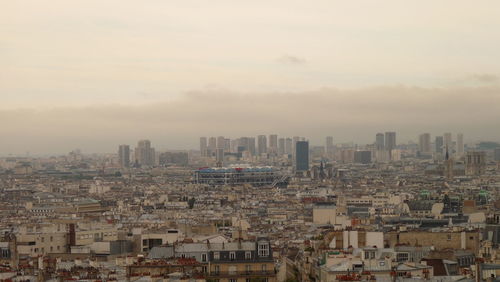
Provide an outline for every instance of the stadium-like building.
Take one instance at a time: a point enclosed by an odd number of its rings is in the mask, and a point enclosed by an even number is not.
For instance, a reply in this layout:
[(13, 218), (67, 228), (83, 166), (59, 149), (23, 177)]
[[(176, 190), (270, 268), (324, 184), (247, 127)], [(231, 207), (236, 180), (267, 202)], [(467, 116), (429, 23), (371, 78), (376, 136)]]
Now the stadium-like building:
[(222, 185), (236, 185), (249, 184), (255, 186), (274, 186), (284, 181), (282, 173), (272, 167), (245, 167), (211, 168), (205, 167), (194, 171), (194, 182), (198, 184), (206, 184), (215, 186)]

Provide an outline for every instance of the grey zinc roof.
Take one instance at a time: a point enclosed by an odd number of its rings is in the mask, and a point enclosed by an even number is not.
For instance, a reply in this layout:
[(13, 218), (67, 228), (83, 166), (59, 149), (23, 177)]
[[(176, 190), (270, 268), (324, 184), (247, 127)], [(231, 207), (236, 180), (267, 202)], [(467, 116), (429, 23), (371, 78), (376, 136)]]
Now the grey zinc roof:
[(255, 243), (253, 242), (241, 242), (241, 249), (240, 247), (240, 243), (238, 242), (232, 242), (230, 243), (226, 243), (224, 244), (220, 243), (214, 244), (210, 244), (210, 250), (217, 251), (229, 251), (246, 250), (250, 251), (255, 250)]

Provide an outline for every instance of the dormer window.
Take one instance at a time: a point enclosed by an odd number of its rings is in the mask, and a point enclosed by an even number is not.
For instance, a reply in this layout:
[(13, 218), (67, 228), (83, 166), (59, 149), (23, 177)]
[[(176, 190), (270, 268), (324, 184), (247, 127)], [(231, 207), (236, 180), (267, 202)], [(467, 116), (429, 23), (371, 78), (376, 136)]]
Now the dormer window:
[(366, 251), (365, 249), (364, 254), (364, 259), (374, 259), (375, 257), (375, 251)]
[(269, 256), (269, 243), (265, 242), (267, 243), (259, 243), (258, 246), (258, 253), (259, 257), (265, 257)]

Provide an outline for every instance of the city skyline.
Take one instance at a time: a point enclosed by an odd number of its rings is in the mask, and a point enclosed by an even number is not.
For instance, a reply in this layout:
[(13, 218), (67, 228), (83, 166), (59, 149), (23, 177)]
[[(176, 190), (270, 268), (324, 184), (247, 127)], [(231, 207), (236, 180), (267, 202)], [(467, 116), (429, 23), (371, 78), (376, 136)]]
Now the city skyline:
[(500, 1), (412, 0), (351, 1), (339, 0), (206, 1), (192, 0), (76, 0), (4, 1), (0, 15), (0, 281), (330, 282), (369, 281), (487, 282), (500, 281), (500, 33)]
[[(464, 92), (440, 89), (441, 96), (436, 96), (421, 88), (394, 87), (377, 89), (375, 97), (371, 91), (356, 91), (326, 90), (305, 95), (283, 94), (275, 99), (267, 96), (250, 96), (241, 94), (191, 93), (181, 100), (147, 106), (99, 106), (84, 108), (42, 110), (1, 110), (0, 125), (4, 131), (0, 143), (0, 154), (10, 153), (23, 154), (27, 151), (35, 153), (59, 153), (78, 148), (91, 152), (111, 152), (117, 143), (130, 142), (143, 136), (172, 149), (188, 149), (197, 146), (197, 137), (201, 135), (258, 135), (264, 132), (292, 136), (296, 134), (307, 136), (314, 143), (328, 135), (337, 135), (336, 141), (368, 143), (372, 141), (372, 129), (397, 131), (402, 142), (416, 139), (421, 132), (428, 132), (432, 135), (443, 132), (462, 132), (466, 137), (466, 142), (479, 140), (500, 141), (500, 132), (494, 130), (500, 117), (500, 96), (492, 89), (482, 94), (471, 89)], [(469, 118), (463, 116), (472, 109), (482, 109)], [(253, 107), (246, 107), (250, 101)], [(284, 103), (285, 107), (269, 105), (280, 105)], [(407, 105), (402, 109), (399, 104)]]
[[(199, 151), (203, 157), (207, 149), (212, 153), (216, 152), (218, 148), (226, 152), (236, 152), (239, 146), (244, 146), (244, 151), (249, 151), (254, 155), (258, 155), (266, 153), (273, 155), (292, 154), (293, 148), (293, 143), (299, 141), (307, 141), (313, 147), (323, 147), (326, 154), (331, 153), (334, 148), (351, 147), (358, 147), (362, 148), (369, 147), (373, 150), (384, 150), (389, 151), (399, 146), (412, 145), (421, 153), (428, 154), (434, 152), (444, 152), (446, 145), (443, 138), (448, 135), (451, 139), (449, 145), (450, 153), (454, 151), (458, 154), (463, 154), (465, 145), (473, 145), (482, 142), (496, 142), (489, 140), (477, 140), (464, 142), (464, 134), (460, 132), (455, 133), (447, 132), (439, 134), (423, 133), (419, 134), (413, 139), (400, 142), (398, 132), (388, 131), (384, 132), (377, 132), (373, 137), (372, 142), (360, 143), (353, 141), (339, 141), (332, 136), (323, 136), (322, 140), (311, 141), (307, 136), (300, 137), (296, 135), (280, 135), (275, 133), (266, 135), (261, 134), (254, 136), (199, 136), (197, 144), (192, 147), (186, 148), (171, 148), (146, 138), (140, 138), (126, 144), (115, 144), (115, 151), (118, 145), (118, 157), (121, 158), (122, 154), (129, 154), (131, 158), (134, 151), (133, 144), (148, 142), (149, 144), (154, 143), (159, 146), (157, 152), (178, 151)], [(76, 151), (82, 152), (81, 148), (74, 148), (66, 152), (50, 153), (35, 153), (28, 151), (18, 154), (11, 153), (7, 156), (46, 156), (66, 154), (66, 153)], [(276, 137), (278, 147), (274, 148), (269, 145), (272, 141), (267, 136)], [(116, 152), (99, 152), (83, 151), (86, 154), (116, 154)], [(391, 141), (384, 142), (384, 135), (394, 135)], [(426, 136), (426, 149), (422, 150), (422, 136)], [(264, 147), (260, 149), (259, 143), (259, 136), (261, 136)], [(216, 145), (219, 143), (223, 144), (220, 146)], [(155, 149), (151, 148), (154, 154)], [(382, 140), (378, 138), (382, 135)], [(382, 146), (378, 143), (382, 141)], [(134, 157), (131, 161), (138, 158)]]

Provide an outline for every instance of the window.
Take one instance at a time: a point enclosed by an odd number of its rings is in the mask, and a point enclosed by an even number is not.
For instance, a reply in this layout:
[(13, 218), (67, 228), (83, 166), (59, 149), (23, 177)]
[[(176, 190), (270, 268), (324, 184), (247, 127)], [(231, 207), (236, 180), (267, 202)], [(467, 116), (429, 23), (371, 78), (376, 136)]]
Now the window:
[(230, 255), (230, 260), (235, 260), (235, 252), (230, 252), (229, 257)]
[(53, 236), (50, 236), (50, 242), (53, 242)]
[(409, 253), (401, 252), (403, 253), (397, 253), (396, 256), (396, 260), (399, 262), (404, 262), (409, 261)]
[(237, 279), (229, 279), (229, 282), (237, 282)]
[(263, 272), (267, 271), (267, 265), (265, 264), (264, 263), (261, 267), (261, 269)]
[(202, 268), (202, 272), (205, 273), (207, 273), (207, 266), (203, 266)]
[(267, 243), (260, 243), (258, 246), (258, 254), (260, 257), (264, 257), (269, 256), (269, 244)]
[(218, 252), (214, 252), (214, 260), (219, 260), (220, 258), (220, 253)]
[(375, 251), (364, 251), (364, 258), (367, 259), (374, 259), (375, 257)]
[(447, 236), (447, 240), (450, 241), (451, 241), (452, 236), (450, 235), (452, 234), (448, 234)]
[(207, 254), (202, 254), (202, 259), (201, 257), (202, 262), (206, 262), (207, 260)]
[(218, 274), (220, 271), (220, 266), (219, 265), (215, 265), (214, 270), (215, 274)]
[(46, 238), (42, 237), (41, 238), (41, 242), (44, 242), (44, 239)]
[(250, 273), (252, 269), (251, 270), (252, 266), (250, 265), (246, 265), (245, 267), (245, 271), (248, 273)]
[(251, 252), (245, 252), (245, 259), (249, 260), (250, 258), (251, 260), (252, 254), (251, 256)]
[(229, 266), (228, 269), (229, 275), (235, 275), (237, 272), (237, 266), (231, 265), (233, 266)]

